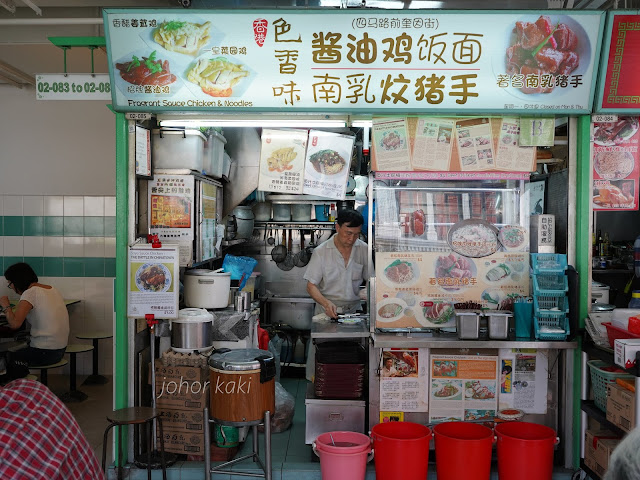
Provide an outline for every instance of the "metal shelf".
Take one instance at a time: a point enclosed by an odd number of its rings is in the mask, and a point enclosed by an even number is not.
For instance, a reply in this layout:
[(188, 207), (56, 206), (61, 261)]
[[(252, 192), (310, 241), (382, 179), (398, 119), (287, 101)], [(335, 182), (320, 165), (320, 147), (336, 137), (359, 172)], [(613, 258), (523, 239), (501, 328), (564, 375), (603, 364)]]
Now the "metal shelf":
[(401, 333), (374, 333), (373, 338), (375, 348), (399, 348), (403, 347), (412, 348), (508, 348), (531, 349), (556, 349), (560, 350), (577, 348), (578, 343), (574, 341), (548, 341), (526, 340), (522, 341), (502, 340), (460, 340), (456, 338), (445, 338), (417, 336), (421, 334)]
[(624, 436), (628, 433), (623, 430), (614, 424), (610, 422), (606, 419), (606, 414), (600, 408), (595, 405), (594, 401), (590, 400), (581, 400), (581, 410), (586, 413), (589, 417), (594, 419), (604, 427), (620, 436)]
[(585, 464), (584, 459), (580, 459), (580, 469), (584, 471), (586, 473), (594, 480), (600, 480), (601, 478), (602, 477), (592, 470)]
[(258, 228), (258, 229), (270, 226), (296, 230), (311, 230), (309, 229), (317, 230), (332, 231), (334, 228), (334, 222), (324, 222), (312, 221), (306, 222), (284, 221), (279, 221), (271, 220), (269, 221), (258, 221), (254, 222), (254, 228)]

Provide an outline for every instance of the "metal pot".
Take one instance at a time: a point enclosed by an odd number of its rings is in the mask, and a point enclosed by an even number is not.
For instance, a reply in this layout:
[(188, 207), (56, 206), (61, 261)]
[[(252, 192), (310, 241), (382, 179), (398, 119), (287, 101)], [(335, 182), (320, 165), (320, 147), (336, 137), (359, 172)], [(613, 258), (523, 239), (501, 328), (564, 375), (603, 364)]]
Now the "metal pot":
[(209, 309), (224, 308), (228, 306), (229, 293), (231, 280), (231, 273), (223, 272), (215, 272), (205, 269), (196, 269), (186, 271), (184, 277), (184, 299), (186, 307), (192, 307)]
[(354, 209), (355, 207), (355, 200), (339, 200), (341, 201), (337, 201), (337, 210), (339, 211), (345, 209)]
[(173, 351), (187, 353), (191, 353), (195, 351), (205, 351), (212, 348), (213, 315), (204, 309), (192, 308), (188, 308), (179, 310), (178, 319), (171, 320), (171, 347)]

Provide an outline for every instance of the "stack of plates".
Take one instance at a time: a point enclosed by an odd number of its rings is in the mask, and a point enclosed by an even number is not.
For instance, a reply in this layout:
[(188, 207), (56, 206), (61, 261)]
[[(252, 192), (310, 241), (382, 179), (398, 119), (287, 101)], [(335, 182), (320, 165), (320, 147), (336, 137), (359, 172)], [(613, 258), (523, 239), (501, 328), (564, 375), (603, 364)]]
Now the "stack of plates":
[(363, 397), (366, 355), (364, 348), (361, 344), (354, 342), (327, 342), (316, 345), (315, 392), (315, 396), (319, 398), (350, 399), (356, 399)]

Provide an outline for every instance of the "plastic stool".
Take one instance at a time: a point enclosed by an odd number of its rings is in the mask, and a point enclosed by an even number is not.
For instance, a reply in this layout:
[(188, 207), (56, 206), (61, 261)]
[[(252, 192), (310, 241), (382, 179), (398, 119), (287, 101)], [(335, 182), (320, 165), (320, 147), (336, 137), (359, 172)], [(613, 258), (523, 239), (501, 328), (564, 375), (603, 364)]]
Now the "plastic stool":
[[(148, 460), (147, 464), (148, 480), (151, 480), (151, 475), (153, 435), (155, 434), (153, 426), (154, 424), (153, 420), (156, 419), (159, 428), (161, 451), (161, 463), (163, 475), (163, 480), (167, 480), (164, 446), (164, 440), (161, 416), (161, 412), (151, 407), (133, 407), (116, 410), (107, 416), (107, 419), (110, 423), (104, 431), (102, 461), (102, 468), (106, 477), (106, 460), (107, 442), (109, 430), (116, 426), (135, 425), (144, 423), (147, 427), (148, 433)], [(122, 443), (124, 442), (119, 441), (117, 462), (118, 468), (118, 479), (123, 479), (122, 464)], [(120, 432), (119, 428), (116, 432)]]
[(28, 368), (31, 370), (35, 370), (40, 369), (40, 381), (43, 385), (48, 386), (48, 382), (47, 373), (49, 369), (59, 368), (65, 366), (69, 362), (65, 359), (63, 359), (58, 362), (49, 365), (31, 366)]
[(76, 354), (94, 350), (94, 346), (87, 344), (71, 344), (66, 347), (65, 354), (70, 354), (70, 391), (61, 396), (61, 400), (66, 403), (71, 402), (80, 402), (86, 400), (87, 396), (88, 395), (76, 388), (76, 376), (77, 372), (76, 365)]

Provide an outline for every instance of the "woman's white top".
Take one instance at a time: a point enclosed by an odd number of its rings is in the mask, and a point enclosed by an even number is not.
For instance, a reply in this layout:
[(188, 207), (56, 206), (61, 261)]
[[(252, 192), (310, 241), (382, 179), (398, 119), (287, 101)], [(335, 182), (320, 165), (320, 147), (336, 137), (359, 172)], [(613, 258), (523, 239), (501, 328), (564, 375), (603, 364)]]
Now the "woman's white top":
[(31, 326), (30, 337), (30, 347), (53, 350), (65, 348), (68, 343), (69, 329), (69, 317), (67, 308), (63, 298), (56, 288), (44, 288), (36, 286), (32, 286), (22, 293), (20, 300), (28, 301), (33, 307), (27, 315), (27, 320)]

